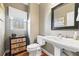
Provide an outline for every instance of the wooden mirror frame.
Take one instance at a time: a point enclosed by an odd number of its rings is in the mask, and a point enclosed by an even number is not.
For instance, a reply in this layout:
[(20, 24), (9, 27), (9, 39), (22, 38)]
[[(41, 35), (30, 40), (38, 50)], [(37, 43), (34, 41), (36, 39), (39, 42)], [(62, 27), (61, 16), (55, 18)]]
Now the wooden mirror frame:
[(66, 3), (61, 3), (59, 4), (53, 8), (51, 10), (51, 30), (55, 30), (66, 29), (79, 29), (79, 21), (76, 21), (77, 15), (78, 15), (78, 11), (79, 3), (74, 3), (75, 7), (74, 13), (75, 11), (74, 16), (75, 16), (74, 19), (74, 23), (75, 21), (74, 26), (61, 27), (54, 27), (54, 10), (60, 6)]

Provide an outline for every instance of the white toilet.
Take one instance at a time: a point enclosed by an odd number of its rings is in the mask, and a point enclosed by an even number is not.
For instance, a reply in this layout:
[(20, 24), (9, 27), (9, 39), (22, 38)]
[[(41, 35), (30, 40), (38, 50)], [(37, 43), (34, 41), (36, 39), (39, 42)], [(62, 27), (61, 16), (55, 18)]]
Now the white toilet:
[(34, 43), (27, 46), (27, 51), (29, 52), (29, 56), (40, 56), (41, 54), (41, 46), (45, 45), (45, 41), (43, 40), (43, 36), (37, 36), (37, 43)]

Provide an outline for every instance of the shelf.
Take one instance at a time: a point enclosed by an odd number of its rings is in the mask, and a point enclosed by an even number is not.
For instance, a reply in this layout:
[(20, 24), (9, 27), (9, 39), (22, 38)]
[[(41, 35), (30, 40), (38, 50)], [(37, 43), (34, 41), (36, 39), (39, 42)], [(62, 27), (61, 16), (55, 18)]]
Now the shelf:
[(19, 37), (10, 37), (11, 40), (21, 38), (26, 38), (28, 36), (23, 36)]
[[(14, 44), (23, 43), (21, 42), (18, 42), (14, 43), (10, 43), (13, 45)], [(27, 41), (22, 41), (25, 42)]]
[(15, 55), (18, 56), (29, 56), (29, 53), (25, 51), (23, 52)]
[(18, 47), (14, 48), (11, 48), (11, 50), (23, 47), (26, 47), (26, 45)]
[(26, 52), (26, 50), (25, 50), (12, 54), (11, 55), (13, 56), (19, 54), (23, 52)]
[(26, 50), (26, 46), (25, 48), (24, 46), (19, 48), (13, 49), (11, 50), (11, 54), (14, 54), (19, 52), (22, 51)]

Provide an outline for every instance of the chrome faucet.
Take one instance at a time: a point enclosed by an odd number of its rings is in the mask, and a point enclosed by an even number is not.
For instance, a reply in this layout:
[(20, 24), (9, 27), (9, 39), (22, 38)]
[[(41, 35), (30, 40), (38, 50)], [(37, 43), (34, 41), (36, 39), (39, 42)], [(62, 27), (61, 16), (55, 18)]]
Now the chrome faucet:
[(61, 37), (66, 37), (60, 33), (56, 36)]
[(60, 32), (57, 36), (60, 37), (58, 36), (62, 36), (62, 34)]

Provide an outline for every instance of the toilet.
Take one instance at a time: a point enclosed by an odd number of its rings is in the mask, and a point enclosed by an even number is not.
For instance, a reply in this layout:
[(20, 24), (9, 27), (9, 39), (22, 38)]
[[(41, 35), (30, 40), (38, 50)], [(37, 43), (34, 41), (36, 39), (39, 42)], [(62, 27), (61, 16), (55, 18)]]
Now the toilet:
[(27, 46), (27, 51), (29, 52), (29, 56), (40, 56), (41, 54), (41, 50), (42, 52), (41, 48), (42, 50), (41, 46), (45, 45), (45, 41), (43, 40), (43, 36), (39, 36), (41, 35), (37, 36), (37, 43), (34, 43)]

